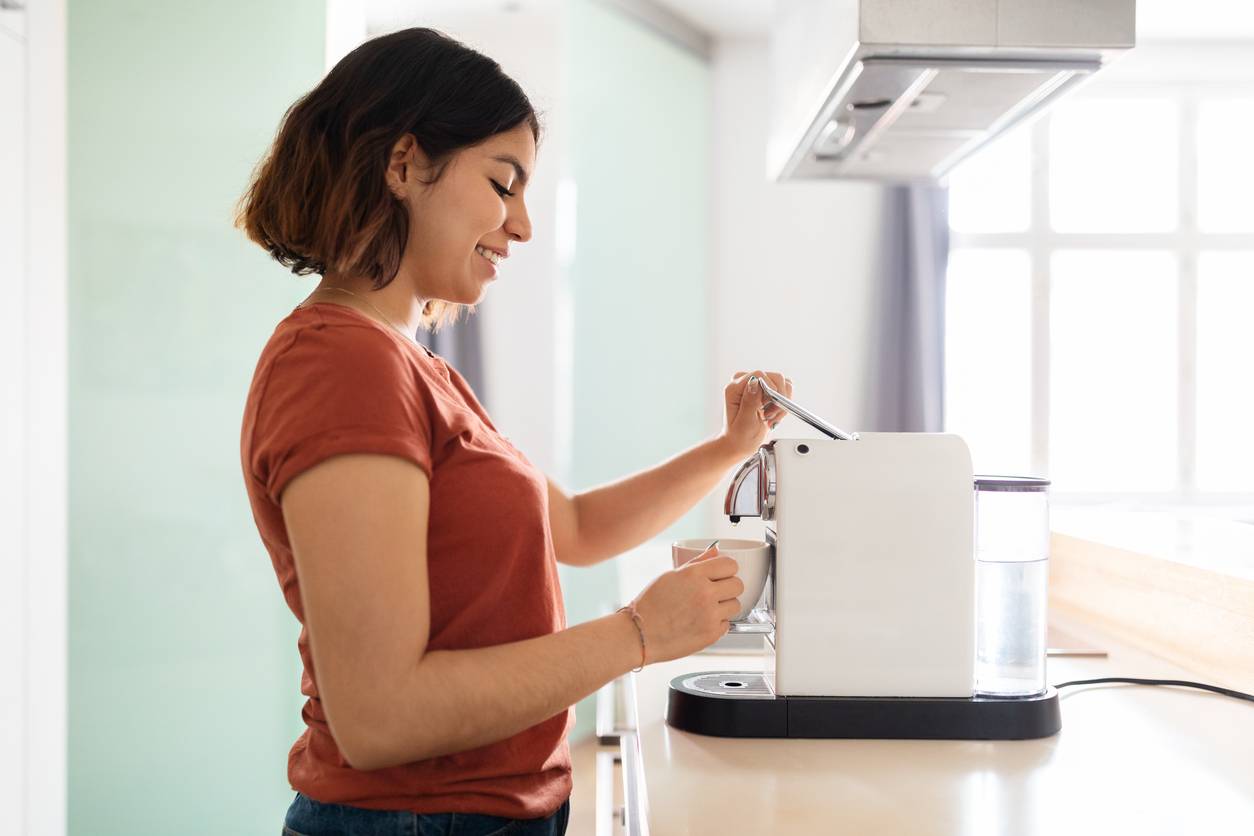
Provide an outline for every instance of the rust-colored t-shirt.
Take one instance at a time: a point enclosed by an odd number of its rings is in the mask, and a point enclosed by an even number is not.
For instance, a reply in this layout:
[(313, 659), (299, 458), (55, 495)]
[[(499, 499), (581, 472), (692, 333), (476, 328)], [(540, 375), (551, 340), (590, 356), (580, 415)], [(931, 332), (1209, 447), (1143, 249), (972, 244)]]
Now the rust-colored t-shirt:
[(307, 727), (289, 752), (288, 777), (293, 788), (318, 801), (416, 813), (459, 812), (525, 818), (551, 815), (571, 794), (570, 757), (566, 739), (573, 708), (502, 741), (466, 751), (380, 770), (358, 771), (347, 764), (332, 738), (319, 696), (295, 566), (279, 502), (283, 490), (295, 475), (332, 456), (351, 453), (387, 453), (413, 462), (430, 477), (430, 506), (427, 549), (430, 597), (430, 650), (457, 650), (514, 642), (564, 630), (565, 618), (548, 515), (547, 483), (544, 475), (498, 432), (461, 375), (436, 355), (354, 309), (328, 302), (299, 307), (279, 323), (260, 355), (245, 407), (241, 438), (242, 464), (253, 514), (288, 605), (302, 626), (297, 644), (304, 668), (300, 690), (308, 699), (301, 714)]

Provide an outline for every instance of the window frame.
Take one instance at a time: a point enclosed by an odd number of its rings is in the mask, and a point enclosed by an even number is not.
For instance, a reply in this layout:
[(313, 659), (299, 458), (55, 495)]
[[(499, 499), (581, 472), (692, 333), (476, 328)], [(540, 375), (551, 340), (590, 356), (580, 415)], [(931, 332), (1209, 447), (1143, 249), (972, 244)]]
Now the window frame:
[(1197, 313), (1199, 255), (1205, 251), (1254, 252), (1254, 233), (1204, 233), (1197, 227), (1199, 190), (1197, 132), (1200, 103), (1215, 98), (1254, 98), (1249, 81), (1169, 81), (1145, 79), (1097, 83), (1071, 94), (1086, 99), (1170, 98), (1178, 106), (1178, 137), (1177, 184), (1179, 199), (1176, 230), (1165, 232), (1127, 233), (1066, 233), (1053, 230), (1050, 219), (1050, 113), (1022, 129), (1029, 130), (1029, 209), (1027, 230), (1019, 232), (963, 232), (950, 229), (950, 250), (1016, 250), (1026, 252), (1029, 258), (1031, 327), (1030, 458), (1033, 473), (1047, 473), (1050, 456), (1050, 316), (1052, 255), (1061, 250), (1152, 250), (1172, 253), (1178, 261), (1177, 334), (1179, 357), (1177, 388), (1177, 462), (1176, 489), (1164, 492), (1054, 492), (1053, 501), (1061, 505), (1120, 505), (1136, 510), (1204, 509), (1226, 517), (1234, 511), (1254, 518), (1254, 492), (1220, 492), (1199, 490), (1196, 480), (1197, 450)]

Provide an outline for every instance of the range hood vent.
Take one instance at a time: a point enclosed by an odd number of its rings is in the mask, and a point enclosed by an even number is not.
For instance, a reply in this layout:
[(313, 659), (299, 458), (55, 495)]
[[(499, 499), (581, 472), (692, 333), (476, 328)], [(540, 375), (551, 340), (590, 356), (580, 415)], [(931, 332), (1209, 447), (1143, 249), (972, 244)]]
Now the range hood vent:
[(779, 179), (853, 178), (892, 181), (936, 181), (1000, 133), (1036, 114), (1133, 44), (1133, 0), (956, 0), (863, 0), (859, 3), (824, 0), (781, 0), (771, 55), (776, 73), (769, 173)]

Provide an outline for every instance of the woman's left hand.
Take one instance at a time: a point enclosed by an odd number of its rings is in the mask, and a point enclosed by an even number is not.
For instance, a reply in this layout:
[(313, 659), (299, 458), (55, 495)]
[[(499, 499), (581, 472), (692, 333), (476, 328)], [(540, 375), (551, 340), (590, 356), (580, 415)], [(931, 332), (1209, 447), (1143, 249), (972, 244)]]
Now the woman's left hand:
[(726, 411), (724, 428), (720, 437), (737, 458), (746, 458), (754, 453), (763, 442), (769, 429), (777, 425), (786, 413), (782, 407), (766, 399), (760, 386), (750, 386), (750, 378), (755, 376), (764, 379), (772, 389), (788, 398), (792, 395), (792, 381), (781, 373), (756, 370), (737, 372), (724, 390)]

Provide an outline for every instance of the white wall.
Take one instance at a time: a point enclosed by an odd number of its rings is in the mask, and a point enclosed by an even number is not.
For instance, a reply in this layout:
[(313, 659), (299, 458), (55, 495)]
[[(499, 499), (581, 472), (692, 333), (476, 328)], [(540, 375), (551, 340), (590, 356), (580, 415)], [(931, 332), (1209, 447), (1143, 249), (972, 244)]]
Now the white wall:
[[(756, 368), (782, 371), (794, 381), (794, 400), (842, 429), (857, 430), (869, 414), (866, 395), (882, 225), (883, 188), (874, 184), (850, 182), (770, 182), (765, 174), (770, 52), (765, 40), (719, 41), (714, 56), (712, 173), (712, 268), (709, 299), (710, 369), (715, 378), (726, 383), (736, 371)], [(722, 513), (722, 489), (703, 503), (713, 535), (750, 536), (755, 520), (733, 528)], [(813, 437), (818, 433), (790, 416), (779, 427), (774, 437)], [(711, 385), (709, 407), (714, 427), (722, 414), (721, 392)]]
[(367, 39), (367, 13), (364, 3), (359, 0), (325, 0), (325, 13), (326, 21), (324, 49), (325, 53), (325, 67), (328, 72), (342, 58)]
[(1205, 84), (1254, 83), (1254, 41), (1233, 40), (1229, 42), (1169, 42), (1157, 41), (1140, 44), (1106, 68), (1090, 83), (1103, 86), (1124, 83)]

